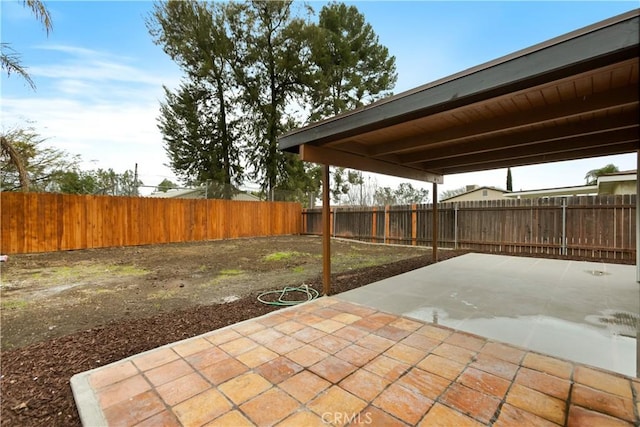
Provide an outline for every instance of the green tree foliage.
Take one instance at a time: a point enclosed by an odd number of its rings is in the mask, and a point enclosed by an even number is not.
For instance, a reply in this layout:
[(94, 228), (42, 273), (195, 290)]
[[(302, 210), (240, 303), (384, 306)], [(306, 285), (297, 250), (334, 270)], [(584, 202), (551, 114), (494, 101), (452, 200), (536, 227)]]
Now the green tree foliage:
[[(347, 6), (342, 3), (331, 3), (320, 10), (318, 25), (312, 30), (311, 45), (311, 65), (312, 69), (308, 89), (311, 111), (310, 120), (314, 121), (330, 117), (362, 106), (390, 95), (397, 80), (395, 57), (389, 55), (388, 49), (381, 45), (372, 27), (355, 6)], [(332, 175), (333, 180), (331, 190), (333, 200), (337, 203), (346, 197), (349, 204), (366, 204), (362, 173), (334, 167)]]
[[(0, 190), (5, 191), (16, 191), (23, 187), (21, 182), (20, 171), (14, 160), (15, 156), (20, 159), (20, 166), (27, 175), (28, 191), (37, 191), (41, 192), (50, 191), (56, 187), (56, 180), (61, 171), (68, 171), (77, 169), (78, 157), (70, 155), (64, 151), (45, 146), (46, 139), (37, 134), (33, 128), (20, 128), (9, 131), (1, 136), (3, 140), (3, 149), (0, 158)], [(13, 151), (13, 155), (5, 150), (5, 140)]]
[(144, 185), (142, 181), (137, 180), (133, 171), (127, 170), (122, 173), (116, 173), (112, 168), (106, 170), (102, 169), (83, 171), (76, 170), (58, 171), (55, 173), (47, 191), (71, 194), (93, 194), (119, 196), (138, 196), (138, 186)]
[(247, 177), (261, 185), (261, 192), (271, 199), (298, 200), (301, 196), (291, 196), (305, 191), (315, 197), (320, 189), (320, 167), (313, 165), (303, 165), (296, 156), (278, 150), (278, 139), (280, 135), (301, 125), (307, 119), (305, 111), (311, 111), (314, 119), (341, 112), (386, 96), (396, 81), (395, 60), (379, 42), (372, 29), (355, 7), (332, 5), (322, 8), (319, 25), (312, 24), (303, 11), (311, 11), (290, 0), (213, 3), (190, 0), (157, 3), (146, 24), (154, 40), (181, 68), (186, 76), (177, 90), (166, 89), (159, 122), (172, 169), (188, 184), (195, 185), (219, 181), (230, 188)]
[(513, 186), (511, 169), (509, 167), (507, 171), (506, 183), (506, 187), (507, 191), (513, 191)]
[(342, 3), (331, 3), (322, 8), (319, 15), (319, 22), (312, 38), (312, 60), (314, 72), (312, 76), (313, 80), (310, 86), (310, 93), (312, 113), (310, 117), (312, 121), (336, 115), (356, 108), (390, 95), (397, 79), (395, 56), (390, 56), (387, 48), (381, 45), (372, 27), (355, 6), (347, 6)]
[[(172, 91), (165, 87), (165, 101), (161, 105), (159, 127), (164, 136), (165, 148), (169, 157), (172, 170), (190, 184), (218, 183), (221, 188), (231, 189), (234, 184), (242, 183), (241, 150), (238, 137), (240, 122), (238, 115), (233, 113), (237, 106), (237, 87), (230, 64), (230, 54), (234, 49), (225, 22), (225, 4), (190, 1), (172, 1), (156, 4), (146, 24), (154, 40), (181, 67), (186, 77), (178, 89)], [(229, 190), (225, 198), (233, 196)]]
[(160, 182), (156, 188), (156, 191), (161, 192), (165, 192), (165, 193), (169, 190), (177, 187), (177, 185), (170, 180), (166, 178), (161, 182)]
[(57, 174), (56, 183), (57, 181), (57, 192), (68, 194), (92, 194), (97, 193), (99, 189), (95, 174), (91, 171), (63, 171)]
[(378, 188), (374, 196), (375, 203), (378, 205), (401, 205), (420, 204), (427, 203), (429, 199), (429, 191), (423, 188), (415, 188), (411, 183), (401, 183), (396, 190), (389, 187), (384, 187)]
[(334, 202), (339, 203), (344, 197), (346, 195), (348, 196), (354, 187), (364, 185), (364, 180), (362, 172), (352, 170), (341, 167), (337, 167), (333, 169), (331, 184), (332, 184), (330, 191)]
[(251, 177), (261, 185), (262, 191), (274, 197), (274, 190), (290, 187), (291, 181), (306, 180), (301, 173), (305, 169), (294, 164), (299, 160), (291, 155), (278, 150), (278, 137), (299, 125), (295, 117), (286, 111), (287, 107), (302, 102), (309, 65), (310, 50), (308, 46), (309, 25), (303, 19), (293, 17), (292, 10), (293, 1), (284, 1), (254, 1), (243, 3), (231, 3), (228, 12), (232, 38), (235, 42), (232, 63), (241, 92), (242, 108), (245, 114), (246, 132), (244, 136), (247, 144), (247, 159), (251, 169)]
[(444, 191), (440, 194), (439, 200), (443, 200), (465, 193), (467, 190), (466, 186), (462, 186), (462, 187)]
[(603, 175), (612, 173), (619, 172), (619, 168), (612, 164), (608, 164), (601, 168), (588, 171), (584, 178), (586, 181), (586, 185), (596, 185), (598, 177)]

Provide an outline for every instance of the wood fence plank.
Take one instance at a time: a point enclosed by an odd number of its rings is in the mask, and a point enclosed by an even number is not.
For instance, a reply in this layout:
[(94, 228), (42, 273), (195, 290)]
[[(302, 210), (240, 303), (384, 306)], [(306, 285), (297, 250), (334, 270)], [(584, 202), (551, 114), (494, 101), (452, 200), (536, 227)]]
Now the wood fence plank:
[(62, 250), (163, 243), (285, 234), (299, 234), (302, 230), (302, 212), (300, 204), (283, 202), (247, 202), (219, 200), (181, 200), (81, 195), (66, 195), (46, 193), (2, 193), (0, 201), (0, 251), (4, 254), (43, 252)]
[[(455, 213), (457, 205), (458, 219), (457, 227), (458, 248), (465, 249), (513, 253), (529, 252), (561, 255), (562, 246), (563, 210), (561, 198), (547, 199), (527, 199), (460, 202), (456, 204), (439, 203), (439, 242), (446, 247), (453, 247), (456, 233)], [(565, 233), (568, 255), (594, 257), (600, 259), (633, 259), (636, 254), (635, 229), (635, 195), (623, 196), (567, 197)], [(432, 205), (420, 205), (414, 215), (409, 208), (400, 206), (339, 208), (336, 223), (336, 235), (361, 240), (384, 242), (410, 244), (431, 245)], [(320, 228), (313, 225), (320, 216), (320, 209), (305, 210), (303, 233), (320, 234)], [(369, 217), (372, 224), (362, 225)]]

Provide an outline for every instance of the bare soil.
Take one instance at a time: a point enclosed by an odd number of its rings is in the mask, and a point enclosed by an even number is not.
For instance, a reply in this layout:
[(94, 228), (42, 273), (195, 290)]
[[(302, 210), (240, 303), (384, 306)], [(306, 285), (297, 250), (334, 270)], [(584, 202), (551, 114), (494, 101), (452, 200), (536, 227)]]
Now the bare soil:
[[(261, 291), (305, 284), (321, 291), (321, 239), (313, 236), (286, 236), (136, 247), (116, 248), (11, 256), (8, 262), (2, 263), (0, 293), (2, 308), (0, 312), (2, 345), (0, 387), (1, 397), (1, 425), (80, 425), (69, 383), (71, 376), (165, 344), (197, 335), (275, 310), (276, 306), (264, 305), (256, 300)], [(431, 251), (426, 248), (373, 245), (336, 239), (332, 242), (333, 294), (431, 264)], [(464, 252), (440, 251), (440, 260), (459, 255)]]

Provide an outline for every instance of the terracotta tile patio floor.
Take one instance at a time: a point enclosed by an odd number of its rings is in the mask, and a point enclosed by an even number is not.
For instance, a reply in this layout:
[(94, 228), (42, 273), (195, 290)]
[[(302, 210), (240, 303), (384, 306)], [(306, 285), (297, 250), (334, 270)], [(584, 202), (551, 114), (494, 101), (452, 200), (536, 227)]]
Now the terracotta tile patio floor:
[(347, 425), (400, 426), (410, 425), (429, 426), (631, 426), (640, 422), (640, 380), (559, 359), (443, 327), (421, 322), (329, 297), (247, 321), (213, 332), (156, 349), (73, 377), (71, 383), (82, 420), (86, 426), (110, 425), (151, 426), (242, 426), (249, 425), (306, 426)]

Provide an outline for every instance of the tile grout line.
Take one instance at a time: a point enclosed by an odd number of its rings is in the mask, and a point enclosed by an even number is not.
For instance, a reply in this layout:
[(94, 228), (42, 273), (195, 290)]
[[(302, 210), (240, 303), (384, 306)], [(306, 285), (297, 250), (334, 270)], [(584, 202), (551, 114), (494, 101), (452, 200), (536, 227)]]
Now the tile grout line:
[(503, 398), (500, 401), (492, 417), (489, 421), (489, 426), (491, 426), (498, 420), (501, 413), (503, 407), (506, 403), (507, 397), (512, 388), (516, 383), (516, 378), (522, 367), (521, 363), (524, 359), (527, 353), (524, 354), (518, 364), (512, 380), (510, 382), (509, 386), (506, 391)]
[[(467, 416), (468, 415), (463, 413), (458, 409), (453, 407), (440, 400), (447, 391), (452, 388), (452, 385), (458, 382), (457, 381), (468, 368), (472, 366), (470, 365), (477, 360), (476, 357), (480, 351), (470, 350), (476, 352), (471, 358), (464, 366), (456, 376), (454, 379), (443, 378), (450, 382), (445, 389), (433, 400), (434, 404), (438, 403), (454, 411), (463, 415)], [(424, 421), (424, 418), (428, 415), (431, 410), (431, 408), (421, 417), (420, 422)], [(434, 348), (435, 349), (442, 344), (445, 343), (446, 337)], [(449, 338), (452, 334), (456, 332), (455, 330), (450, 330), (450, 328), (446, 327), (451, 333), (447, 338)], [(474, 417), (469, 416), (471, 419), (479, 421)], [(490, 341), (487, 340), (482, 348)], [(434, 354), (431, 350), (428, 355)], [(444, 357), (437, 354), (435, 354), (435, 356)], [(465, 386), (460, 383), (458, 384)], [(425, 322), (427, 325), (429, 324)], [(434, 375), (438, 375), (434, 373)]]
[(571, 399), (573, 392), (575, 382), (574, 380), (574, 376), (576, 368), (575, 364), (571, 363), (571, 373), (569, 377), (569, 388), (567, 397), (565, 401), (565, 414), (564, 425), (568, 425), (569, 416), (571, 404)]
[[(243, 321), (229, 325), (195, 336), (160, 346), (93, 369), (89, 371), (79, 373), (75, 375), (70, 379), (70, 383), (77, 409), (83, 425), (100, 426), (108, 426), (104, 410), (97, 397), (97, 392), (90, 383), (89, 379), (91, 375), (99, 371), (124, 362), (130, 362), (145, 381), (150, 385), (153, 392), (162, 402), (166, 408), (167, 404), (158, 394), (155, 387), (138, 367), (133, 360), (137, 358), (165, 348), (171, 349), (173, 351), (190, 366), (193, 366), (172, 348), (176, 345), (190, 341), (202, 338), (208, 341), (203, 335), (220, 332), (248, 323), (258, 320), (283, 311), (292, 310), (304, 304), (314, 303), (315, 299), (295, 306), (287, 307), (269, 312), (255, 318), (247, 319)], [(81, 401), (88, 400), (93, 401), (94, 405), (79, 404)], [(168, 411), (175, 416), (171, 406)], [(211, 384), (215, 387), (212, 383), (206, 379)], [(200, 375), (200, 370), (197, 370)]]

